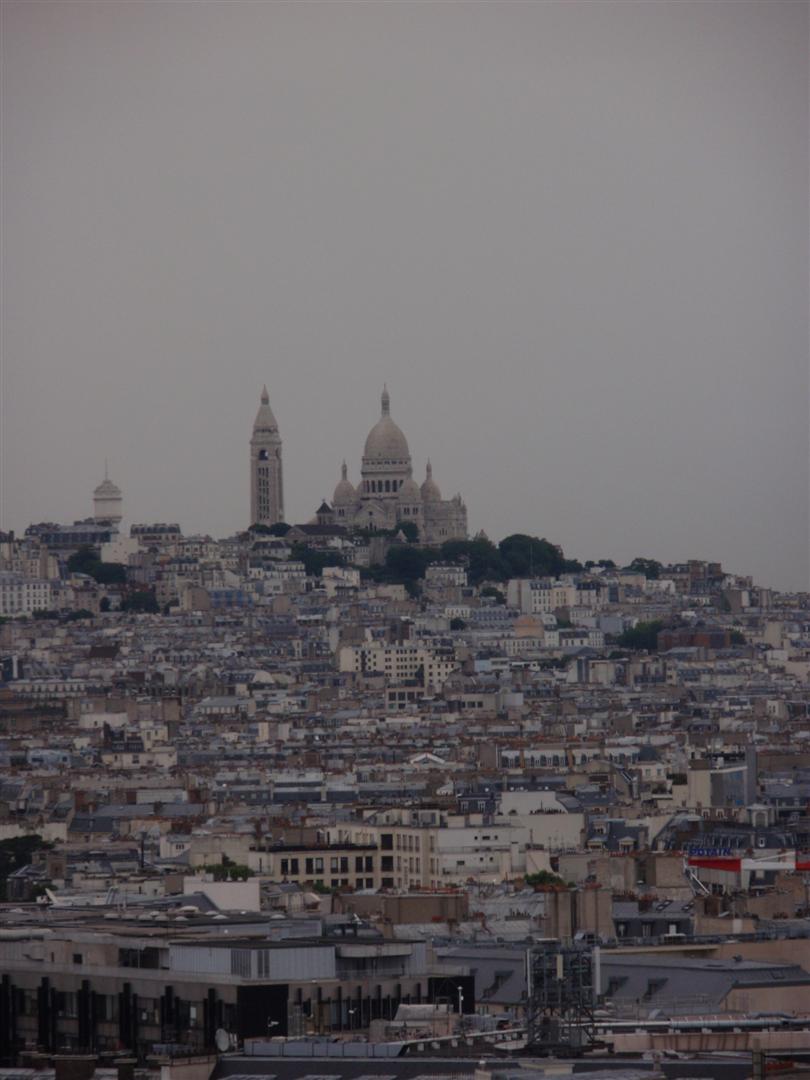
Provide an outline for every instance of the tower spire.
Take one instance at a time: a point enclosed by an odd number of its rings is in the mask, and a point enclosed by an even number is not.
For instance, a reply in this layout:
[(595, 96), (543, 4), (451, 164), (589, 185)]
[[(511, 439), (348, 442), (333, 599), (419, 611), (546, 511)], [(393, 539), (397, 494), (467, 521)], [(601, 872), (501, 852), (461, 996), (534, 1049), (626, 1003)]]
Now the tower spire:
[(251, 524), (273, 525), (284, 520), (282, 466), (282, 442), (277, 423), (270, 406), (268, 390), (264, 384), (261, 395), (261, 403), (255, 418), (250, 445), (251, 489)]
[(390, 414), (390, 397), (387, 388), (387, 384), (384, 385), (381, 397), (382, 415), (386, 416)]

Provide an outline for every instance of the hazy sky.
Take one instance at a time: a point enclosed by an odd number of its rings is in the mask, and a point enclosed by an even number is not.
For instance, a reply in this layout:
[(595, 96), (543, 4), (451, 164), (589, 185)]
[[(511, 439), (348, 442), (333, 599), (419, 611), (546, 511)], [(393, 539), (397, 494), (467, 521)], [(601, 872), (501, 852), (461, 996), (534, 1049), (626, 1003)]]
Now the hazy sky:
[(339, 3), (5, 1), (2, 6), (2, 528), (87, 516), (105, 458), (124, 493), (126, 521), (178, 520), (185, 530), (224, 535), (249, 524), (248, 438), (264, 381), (283, 435), (287, 519), (306, 520), (333, 490), (344, 455), (354, 481), (386, 380), (421, 483), (428, 455), (444, 497), (463, 492), (472, 528), (496, 538), (517, 530), (545, 535), (577, 558), (710, 558), (776, 587), (808, 588), (808, 8), (804, 2)]

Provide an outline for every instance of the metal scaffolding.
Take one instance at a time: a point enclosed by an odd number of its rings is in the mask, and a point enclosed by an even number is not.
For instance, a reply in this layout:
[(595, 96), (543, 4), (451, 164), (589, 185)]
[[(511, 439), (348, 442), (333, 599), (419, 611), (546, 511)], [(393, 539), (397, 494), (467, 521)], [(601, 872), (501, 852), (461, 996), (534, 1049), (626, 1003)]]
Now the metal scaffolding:
[(528, 948), (527, 953), (527, 1047), (537, 1052), (577, 1055), (589, 1048), (595, 1041), (594, 1009), (599, 991), (598, 980), (598, 949), (588, 945), (564, 945), (558, 942), (547, 942)]

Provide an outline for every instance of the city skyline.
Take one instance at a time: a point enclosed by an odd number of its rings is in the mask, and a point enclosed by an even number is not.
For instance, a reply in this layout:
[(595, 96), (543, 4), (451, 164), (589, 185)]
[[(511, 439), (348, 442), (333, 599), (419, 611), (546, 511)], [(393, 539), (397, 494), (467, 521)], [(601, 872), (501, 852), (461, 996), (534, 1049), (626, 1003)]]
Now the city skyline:
[(285, 509), (288, 520), (309, 520), (344, 455), (350, 465), (379, 385), (389, 383), (422, 472), (429, 456), (470, 503), (469, 532), (543, 534), (577, 558), (713, 558), (779, 588), (808, 586), (806, 7), (789, 4), (422, 5), (84, 5), (68, 3), (4, 4), (2, 528), (82, 517), (105, 455), (133, 520), (179, 520), (187, 531), (225, 535), (244, 525), (244, 436), (258, 388), (266, 381), (285, 440)]

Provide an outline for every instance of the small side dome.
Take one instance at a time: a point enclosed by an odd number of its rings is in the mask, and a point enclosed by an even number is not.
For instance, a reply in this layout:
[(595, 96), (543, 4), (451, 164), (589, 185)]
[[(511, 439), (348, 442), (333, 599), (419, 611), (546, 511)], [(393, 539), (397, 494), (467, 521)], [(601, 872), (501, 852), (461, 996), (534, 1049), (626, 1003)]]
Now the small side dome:
[(333, 498), (333, 506), (341, 506), (354, 505), (358, 500), (358, 495), (356, 490), (347, 477), (347, 466), (344, 460), (341, 469), (341, 478), (334, 491)]
[(426, 468), (426, 478), (421, 487), (421, 491), (422, 499), (426, 502), (437, 502), (441, 501), (441, 492), (436, 483), (433, 479), (431, 462), (428, 460)]
[(414, 481), (412, 477), (408, 477), (402, 484), (398, 492), (398, 501), (401, 503), (413, 504), (414, 503), (421, 503), (422, 499), (419, 485)]

